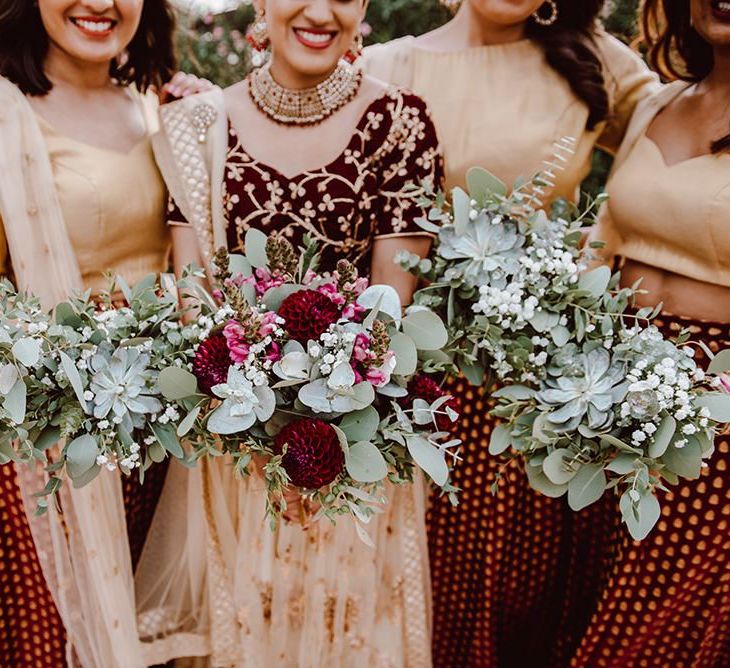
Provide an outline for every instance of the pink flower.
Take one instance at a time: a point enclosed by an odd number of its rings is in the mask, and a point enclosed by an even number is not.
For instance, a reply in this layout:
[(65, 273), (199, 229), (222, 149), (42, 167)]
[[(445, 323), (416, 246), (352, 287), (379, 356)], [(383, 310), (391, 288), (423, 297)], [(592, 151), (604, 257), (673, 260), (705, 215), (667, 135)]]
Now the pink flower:
[(366, 309), (357, 303), (354, 302), (344, 307), (342, 314), (342, 317), (354, 322), (361, 322), (365, 313), (366, 313)]
[(272, 342), (269, 347), (268, 351), (266, 355), (266, 359), (272, 362), (280, 361), (282, 357), (280, 345), (275, 342)]
[(730, 395), (730, 374), (722, 373), (718, 377), (720, 384), (722, 390)]
[(343, 306), (346, 302), (345, 296), (340, 293), (334, 283), (325, 283), (317, 288), (317, 291), (326, 296), (334, 303), (339, 306)]
[(263, 316), (263, 322), (260, 328), (259, 333), (262, 339), (269, 335), (273, 334), (276, 329), (277, 325), (276, 321), (278, 316), (276, 312), (268, 311)]
[(354, 293), (355, 295), (359, 296), (368, 288), (369, 282), (366, 277), (359, 277), (352, 283), (346, 283), (343, 287), (345, 291)]
[(366, 378), (373, 386), (377, 387), (381, 387), (387, 384), (390, 380), (390, 376), (381, 369), (376, 368), (372, 368), (367, 370), (366, 374)]
[(252, 276), (246, 279), (245, 282), (253, 285), (255, 289), (257, 296), (262, 296), (270, 289), (281, 286), (285, 282), (284, 278), (278, 275), (273, 275), (264, 268), (257, 268)]
[(235, 363), (240, 364), (244, 363), (250, 352), (250, 346), (245, 340), (243, 328), (236, 320), (229, 320), (223, 329), (223, 334), (226, 339), (227, 344), (231, 360)]
[(359, 362), (363, 363), (371, 359), (372, 353), (369, 349), (370, 344), (370, 340), (367, 334), (361, 332), (357, 334), (353, 346), (353, 358)]

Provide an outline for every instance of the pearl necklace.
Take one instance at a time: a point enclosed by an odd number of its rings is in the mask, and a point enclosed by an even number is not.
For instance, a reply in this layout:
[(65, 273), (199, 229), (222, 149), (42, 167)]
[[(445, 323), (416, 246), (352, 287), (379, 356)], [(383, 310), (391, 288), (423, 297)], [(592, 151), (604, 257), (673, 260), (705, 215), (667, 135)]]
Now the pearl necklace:
[(327, 79), (314, 87), (300, 90), (287, 89), (278, 84), (273, 78), (270, 72), (270, 66), (266, 65), (252, 72), (249, 77), (249, 93), (256, 106), (268, 117), (280, 124), (304, 126), (318, 124), (333, 114), (353, 99), (359, 90), (362, 80), (362, 72), (342, 60)]

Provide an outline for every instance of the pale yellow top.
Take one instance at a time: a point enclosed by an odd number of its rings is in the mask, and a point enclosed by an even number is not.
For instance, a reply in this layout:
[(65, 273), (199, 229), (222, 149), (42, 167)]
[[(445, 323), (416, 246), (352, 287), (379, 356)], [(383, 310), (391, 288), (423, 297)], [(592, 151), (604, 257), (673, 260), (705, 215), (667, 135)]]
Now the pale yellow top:
[(707, 154), (668, 165), (656, 143), (643, 133), (606, 185), (610, 198), (594, 235), (597, 239), (610, 239), (612, 253), (701, 281), (730, 287), (730, 154)]
[[(76, 253), (85, 288), (96, 292), (109, 288), (103, 274), (108, 271), (122, 276), (131, 284), (149, 274), (167, 270), (169, 246), (169, 232), (165, 222), (166, 189), (155, 162), (150, 139), (146, 137), (127, 153), (98, 148), (59, 134), (46, 121), (37, 117), (49, 152), (57, 193), (71, 243)], [(0, 224), (0, 275), (8, 273), (11, 265), (4, 230)]]
[(464, 184), (466, 171), (473, 166), (483, 166), (511, 186), (518, 177), (530, 178), (545, 167), (543, 161), (553, 161), (554, 143), (564, 137), (576, 138), (575, 152), (561, 172), (557, 172), (556, 187), (547, 197), (576, 199), (579, 185), (591, 170), (591, 156), (596, 143), (612, 151), (617, 150), (635, 104), (658, 84), (637, 54), (612, 36), (599, 31), (596, 40), (612, 105), (611, 118), (592, 131), (586, 129), (589, 108), (573, 94), (565, 79), (548, 65), (541, 46), (529, 40), (500, 45), (483, 46), (455, 52), (433, 52), (418, 48), (411, 36), (365, 49), (364, 68), (372, 75), (411, 88), (428, 102), (445, 154), (447, 188)]

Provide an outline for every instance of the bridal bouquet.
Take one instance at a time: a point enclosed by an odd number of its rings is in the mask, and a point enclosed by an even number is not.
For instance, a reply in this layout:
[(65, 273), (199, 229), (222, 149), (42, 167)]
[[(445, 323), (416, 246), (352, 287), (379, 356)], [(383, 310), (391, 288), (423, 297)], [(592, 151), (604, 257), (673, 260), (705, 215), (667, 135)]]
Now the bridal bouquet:
[(728, 368), (730, 354), (721, 353), (713, 360), (707, 376), (696, 364), (686, 336), (670, 342), (650, 323), (658, 308), (628, 312), (638, 287), (619, 289), (619, 278), (606, 267), (585, 271), (592, 249), (580, 247), (580, 226), (587, 213), (573, 220), (526, 210), (530, 191), (518, 188), (509, 197), (504, 186), (482, 169), (468, 173), (469, 193), (456, 188), (451, 209), (438, 197), (423, 227), (439, 236), (434, 259), (428, 265), (406, 254), (400, 258), (402, 265), (429, 280), (431, 284), (416, 295), (416, 303), (443, 314), (451, 331), (448, 350), (464, 374), (475, 384), (482, 383), (485, 371), (493, 373), (503, 386), (493, 394), (498, 403), (493, 413), (505, 420), (491, 435), (490, 454), (524, 458), (529, 481), (536, 490), (555, 498), (567, 494), (569, 506), (577, 511), (597, 501), (609, 489), (617, 490), (623, 521), (634, 538), (643, 539), (659, 519), (660, 507), (655, 491), (682, 478), (698, 478), (704, 461), (712, 455), (714, 439), (721, 424), (730, 421), (730, 395), (712, 390), (721, 386), (717, 374)]
[(175, 405), (161, 397), (157, 383), (160, 370), (172, 364), (185, 364), (185, 350), (189, 347), (175, 321), (177, 300), (174, 294), (164, 292), (153, 275), (131, 288), (118, 278), (115, 284), (123, 293), (127, 304), (117, 307), (112, 301), (111, 292), (94, 301), (88, 293), (59, 304), (52, 315), (42, 310), (36, 298), (18, 293), (8, 281), (0, 283), (0, 461), (43, 461), (50, 478), (38, 505), (41, 512), (48, 507), (48, 496), (56, 493), (67, 475), (77, 488), (89, 483), (102, 469), (119, 470), (128, 475), (136, 471), (142, 480), (146, 469), (170, 454), (181, 459), (185, 456), (175, 433), (179, 414)]
[(447, 342), (447, 332), (440, 318), (426, 309), (403, 316), (398, 294), (388, 286), (370, 286), (350, 262), (340, 261), (333, 273), (317, 273), (316, 246), (310, 242), (300, 255), (286, 239), (252, 230), (246, 235), (246, 256), (217, 253), (214, 297), (221, 306), (204, 308), (197, 323), (200, 331), (190, 373), (177, 367), (162, 372), (161, 387), (168, 398), (181, 401), (188, 412), (182, 431), (197, 448), (198, 456), (230, 453), (242, 475), (255, 465), (263, 471), (268, 487), (268, 511), (274, 519), (286, 509), (284, 490), (291, 485), (321, 507), (320, 513), (332, 518), (347, 512), (366, 522), (380, 504), (377, 490), (386, 479), (398, 485), (412, 480), (415, 466), (424, 470), (438, 485), (450, 493), (448, 461), (459, 442), (448, 438), (449, 425), (457, 418), (453, 401), (430, 378), (419, 373), (419, 351), (437, 350)]

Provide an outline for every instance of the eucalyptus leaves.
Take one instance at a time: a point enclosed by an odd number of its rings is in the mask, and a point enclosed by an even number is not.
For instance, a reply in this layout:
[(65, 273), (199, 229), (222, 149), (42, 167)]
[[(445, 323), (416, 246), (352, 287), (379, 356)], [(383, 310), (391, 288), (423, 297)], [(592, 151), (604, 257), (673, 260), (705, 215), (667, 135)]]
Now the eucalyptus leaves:
[(179, 315), (176, 296), (165, 292), (152, 275), (131, 289), (118, 278), (113, 288), (121, 290), (127, 305), (115, 309), (108, 294), (94, 302), (87, 293), (57, 306), (53, 315), (43, 312), (35, 299), (18, 293), (7, 281), (0, 284), (0, 463), (43, 461), (50, 476), (38, 509), (42, 512), (49, 506), (47, 496), (57, 492), (67, 475), (77, 488), (89, 483), (103, 468), (142, 475), (145, 470), (170, 454), (181, 459), (185, 456), (174, 430), (179, 416), (176, 407), (162, 398), (157, 385), (159, 371), (171, 364), (187, 364), (185, 349), (190, 347), (176, 322)]
[(530, 185), (507, 195), (505, 186), (484, 170), (472, 169), (467, 176), (469, 193), (456, 188), (450, 209), (442, 197), (436, 196), (427, 220), (421, 226), (439, 236), (433, 259), (426, 264), (406, 254), (399, 259), (403, 266), (428, 279), (431, 284), (416, 294), (415, 304), (434, 310), (446, 319), (450, 337), (446, 351), (474, 385), (483, 383), (485, 371), (495, 375), (504, 386), (496, 392), (497, 406), (493, 413), (505, 420), (493, 433), (489, 447), (492, 455), (524, 458), (529, 481), (536, 490), (553, 497), (566, 495), (570, 507), (577, 511), (597, 501), (609, 489), (618, 494), (620, 511), (631, 535), (640, 540), (649, 533), (661, 514), (657, 492), (681, 478), (698, 478), (704, 461), (712, 455), (714, 438), (721, 425), (730, 421), (730, 398), (715, 375), (730, 369), (730, 350), (717, 355), (706, 374), (696, 366), (686, 335), (671, 343), (650, 323), (658, 309), (642, 309), (634, 313), (630, 307), (638, 288), (619, 289), (619, 277), (603, 266), (587, 272), (591, 248), (580, 248), (581, 224), (590, 211), (572, 220), (539, 212), (526, 213)]
[(453, 406), (440, 390), (418, 397), (410, 396), (408, 384), (423, 366), (421, 359), (433, 357), (448, 340), (442, 319), (428, 310), (418, 309), (404, 316), (397, 292), (388, 286), (369, 286), (350, 263), (342, 260), (332, 273), (318, 273), (316, 246), (310, 242), (299, 254), (285, 239), (250, 230), (245, 239), (246, 255), (216, 254), (216, 305), (211, 298), (203, 300), (191, 373), (176, 367), (162, 371), (159, 384), (164, 395), (187, 413), (180, 432), (195, 447), (197, 457), (230, 454), (240, 474), (248, 474), (256, 465), (268, 484), (268, 511), (274, 520), (287, 508), (283, 489), (292, 484), (321, 507), (320, 514), (330, 517), (348, 513), (364, 523), (382, 507), (382, 493), (378, 491), (386, 480), (398, 484), (412, 481), (414, 468), (420, 468), (448, 493), (449, 462), (458, 443), (441, 428), (458, 417)]

